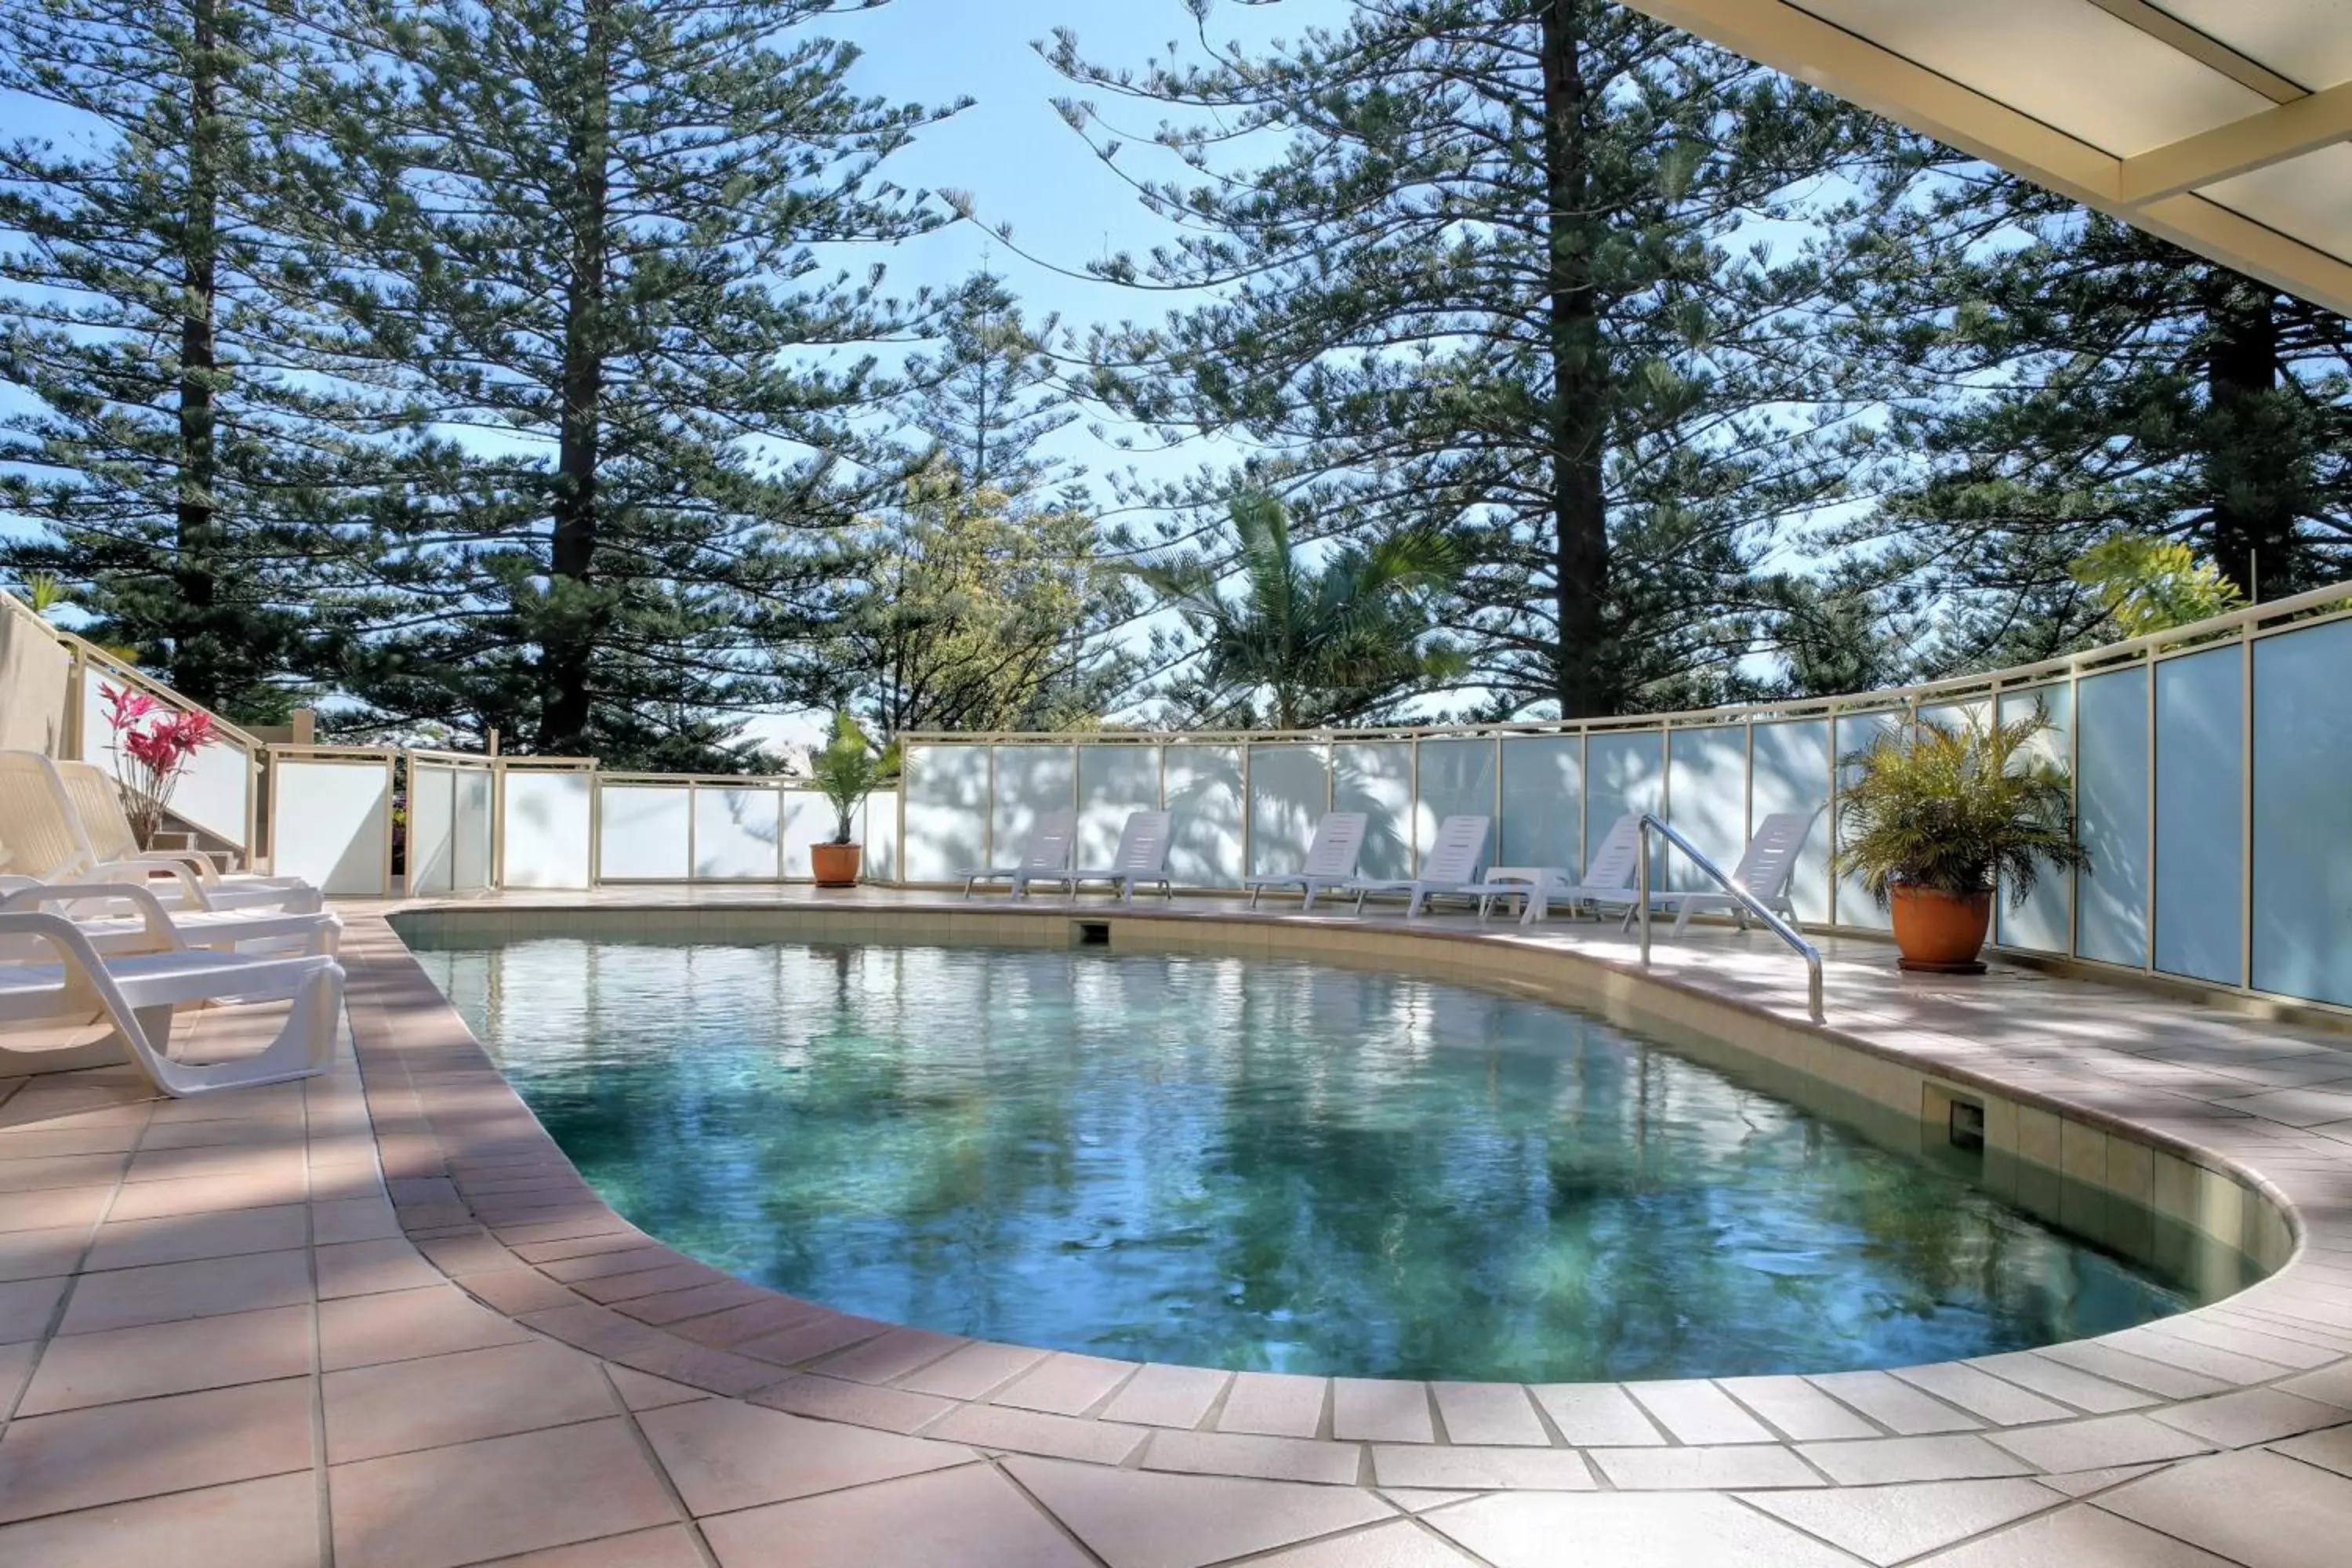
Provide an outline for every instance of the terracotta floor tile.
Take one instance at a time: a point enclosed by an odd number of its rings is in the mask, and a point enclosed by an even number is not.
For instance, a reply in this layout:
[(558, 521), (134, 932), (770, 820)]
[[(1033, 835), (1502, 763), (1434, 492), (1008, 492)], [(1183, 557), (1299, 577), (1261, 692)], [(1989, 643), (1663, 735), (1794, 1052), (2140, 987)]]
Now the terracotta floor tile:
[(57, 1306), (70, 1281), (63, 1277), (0, 1283), (0, 1345), (37, 1340), (47, 1332)]
[(908, 1435), (923, 1428), (957, 1408), (956, 1401), (904, 1389), (851, 1383), (813, 1374), (791, 1375), (751, 1396), (754, 1404), (795, 1414)]
[(40, 1190), (27, 1193), (0, 1194), (0, 1232), (91, 1226), (98, 1219), (114, 1192), (112, 1185), (91, 1187)]
[(2256, 1450), (2216, 1456), (2177, 1466), (2099, 1496), (2094, 1506), (2254, 1568), (2342, 1568), (2347, 1539), (2352, 1541), (2352, 1480), (2275, 1454)]
[(1559, 1568), (1570, 1561), (1580, 1568), (1659, 1568), (1739, 1563), (1740, 1568), (1852, 1568), (1845, 1555), (1721, 1496), (1635, 1496), (1622, 1494), (1517, 1493), (1497, 1494), (1422, 1516), (1431, 1526), (1499, 1568)]
[(530, 1331), (469, 1300), (456, 1286), (445, 1284), (425, 1289), (348, 1298), (320, 1304), (320, 1326), (324, 1368), (329, 1371), (444, 1354), (528, 1341)]
[(65, 1227), (51, 1229), (0, 1233), (0, 1282), (60, 1276), (72, 1272), (88, 1245), (90, 1233), (87, 1227)]
[(1295, 1543), (1393, 1517), (1391, 1507), (1362, 1489), (1127, 1470), (1047, 1459), (1015, 1458), (1004, 1461), (1004, 1468), (1112, 1568), (1192, 1568)]
[(308, 1179), (298, 1168), (290, 1174), (263, 1173), (151, 1182), (124, 1185), (109, 1211), (110, 1219), (132, 1220), (285, 1205), (307, 1201)]
[(707, 1568), (707, 1562), (688, 1528), (682, 1525), (631, 1533), (504, 1558), (486, 1568)]
[(527, 1268), (486, 1270), (464, 1276), (459, 1281), (463, 1288), (494, 1310), (510, 1316), (550, 1310), (582, 1303), (582, 1300), (566, 1287)]
[(255, 1179), (299, 1184), (304, 1176), (306, 1161), (304, 1145), (289, 1142), (265, 1145), (205, 1145), (187, 1147), (143, 1147), (131, 1162), (124, 1180), (132, 1183), (195, 1179)]
[(308, 1375), (312, 1370), (311, 1308), (301, 1305), (57, 1338), (49, 1343), (18, 1414), (31, 1415), (103, 1404)]
[(320, 1559), (319, 1506), (314, 1478), (307, 1471), (83, 1510), (0, 1527), (0, 1562), (47, 1568), (117, 1568), (125, 1563), (169, 1564), (171, 1568), (314, 1568)]
[(1185, 1473), (1231, 1476), (1339, 1485), (1355, 1485), (1362, 1472), (1364, 1450), (1361, 1445), (1298, 1438), (1184, 1430), (1156, 1431), (1142, 1461), (1143, 1468)]
[(336, 1568), (446, 1568), (673, 1523), (675, 1507), (625, 1423), (616, 1418), (334, 1466), (329, 1472)]
[(2062, 1504), (2061, 1496), (2028, 1479), (1985, 1479), (1897, 1486), (1746, 1493), (1745, 1501), (1883, 1568)]
[(7, 1345), (0, 1345), (0, 1411), (7, 1410), (29, 1381), (36, 1361), (43, 1347), (32, 1341)]
[(225, 1117), (199, 1121), (159, 1121), (148, 1128), (139, 1145), (141, 1152), (204, 1147), (301, 1147), (306, 1138), (301, 1120), (291, 1116), (260, 1118)]
[(1139, 1369), (1138, 1363), (1058, 1352), (991, 1396), (993, 1403), (1058, 1415), (1078, 1415), (1103, 1400)]
[(440, 1285), (446, 1278), (405, 1239), (389, 1238), (318, 1247), (315, 1255), (321, 1300)]
[(312, 1291), (309, 1256), (302, 1250), (285, 1250), (140, 1267), (82, 1276), (76, 1283), (60, 1331), (70, 1334), (268, 1309), (310, 1301)]
[(2225, 1561), (2181, 1542), (2079, 1504), (1919, 1560), (1917, 1568), (2237, 1568)]
[(311, 1464), (311, 1391), (308, 1379), (295, 1379), (16, 1419), (0, 1435), (0, 1521), (13, 1521), (290, 1471), (308, 1471)]
[(965, 1447), (808, 1419), (733, 1400), (712, 1399), (641, 1413), (637, 1422), (691, 1511), (698, 1516), (780, 1501), (968, 1462), (976, 1456)]
[(255, 1209), (129, 1222), (113, 1221), (100, 1226), (87, 1268), (94, 1271), (300, 1247), (309, 1242), (307, 1214), (299, 1204)]
[(393, 1238), (402, 1234), (398, 1218), (389, 1203), (379, 1196), (317, 1202), (310, 1205), (314, 1239), (321, 1245)]
[(709, 1397), (704, 1391), (618, 1365), (606, 1365), (605, 1374), (630, 1410), (645, 1410)]
[(119, 1180), (128, 1162), (128, 1156), (121, 1153), (63, 1154), (31, 1158), (9, 1158), (5, 1148), (0, 1148), (0, 1194), (35, 1191), (49, 1188), (95, 1185)]
[[(1230, 1382), (1230, 1374), (1221, 1370), (1148, 1363), (1115, 1394), (1100, 1414), (1104, 1419), (1133, 1424), (1190, 1429), (1199, 1425)], [(920, 1378), (906, 1380), (904, 1386), (922, 1386)], [(926, 1377), (940, 1369), (927, 1369)]]
[(709, 1519), (702, 1527), (722, 1568), (1087, 1568), (1093, 1561), (996, 1470), (984, 1465), (971, 1465)]
[(618, 1413), (614, 1396), (593, 1359), (562, 1345), (538, 1342), (328, 1373), (323, 1388), (329, 1463), (335, 1464), (606, 1417)]
[(118, 1123), (110, 1125), (95, 1125), (53, 1130), (32, 1127), (10, 1127), (0, 1131), (0, 1159), (27, 1159), (67, 1155), (128, 1152), (139, 1144), (142, 1129), (137, 1123)]
[(970, 1404), (957, 1408), (927, 1429), (927, 1436), (981, 1447), (1117, 1465), (1143, 1447), (1147, 1429), (1002, 1405)]

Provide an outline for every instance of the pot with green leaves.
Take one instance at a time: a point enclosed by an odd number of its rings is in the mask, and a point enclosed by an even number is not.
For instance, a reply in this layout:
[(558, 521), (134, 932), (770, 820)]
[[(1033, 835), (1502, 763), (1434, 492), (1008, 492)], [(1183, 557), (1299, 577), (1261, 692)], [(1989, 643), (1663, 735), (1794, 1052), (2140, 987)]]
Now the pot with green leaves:
[(812, 757), (811, 780), (833, 808), (837, 822), (833, 838), (811, 847), (815, 884), (821, 888), (847, 888), (857, 884), (863, 848), (855, 839), (855, 822), (859, 808), (875, 792), (896, 785), (900, 767), (900, 749), (897, 742), (877, 748), (850, 713), (837, 712), (828, 743)]
[(2039, 710), (2030, 716), (2003, 723), (1955, 725), (1912, 718), (1841, 760), (1853, 775), (1839, 795), (1837, 871), (1857, 878), (1881, 908), (1890, 909), (1903, 969), (1978, 973), (1996, 889), (2006, 888), (2014, 909), (2029, 897), (2045, 869), (2089, 871), (2089, 858), (2074, 833), (2071, 781), (2065, 770), (2037, 751), (2033, 742), (2052, 727)]

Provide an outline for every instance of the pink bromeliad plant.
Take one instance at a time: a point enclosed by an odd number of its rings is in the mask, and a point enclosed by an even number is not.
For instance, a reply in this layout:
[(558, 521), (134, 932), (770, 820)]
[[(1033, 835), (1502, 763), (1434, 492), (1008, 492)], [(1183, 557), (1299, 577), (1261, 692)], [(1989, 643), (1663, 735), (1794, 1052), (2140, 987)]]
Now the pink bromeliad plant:
[(209, 713), (179, 711), (166, 708), (144, 693), (101, 684), (116, 776), (125, 795), (126, 812), (141, 847), (152, 847), (176, 785), (192, 766), (195, 753), (214, 739), (214, 722)]

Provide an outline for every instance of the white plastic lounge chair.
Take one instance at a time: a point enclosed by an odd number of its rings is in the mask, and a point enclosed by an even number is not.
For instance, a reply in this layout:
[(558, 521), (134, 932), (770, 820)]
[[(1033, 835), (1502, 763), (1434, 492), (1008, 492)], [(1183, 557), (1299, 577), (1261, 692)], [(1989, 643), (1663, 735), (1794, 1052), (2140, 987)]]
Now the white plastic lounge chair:
[(1612, 824), (1581, 878), (1571, 881), (1563, 872), (1547, 871), (1537, 879), (1515, 881), (1488, 880), (1476, 889), (1480, 898), (1479, 915), (1484, 921), (1495, 898), (1518, 897), (1522, 901), (1519, 921), (1528, 925), (1547, 918), (1553, 904), (1566, 904), (1572, 911), (1587, 906), (1631, 909), (1637, 900), (1636, 874), (1642, 842), (1638, 814), (1623, 814)]
[[(58, 763), (35, 752), (0, 751), (0, 838), (9, 846), (8, 872), (41, 882), (154, 882), (152, 889), (167, 906), (203, 910), (264, 908), (314, 911), (324, 907), (319, 890), (295, 879), (224, 878), (201, 857), (147, 856), (137, 853), (114, 783), (90, 763)], [(100, 821), (97, 839), (88, 826), (91, 816)]]
[(1368, 814), (1360, 812), (1328, 812), (1320, 818), (1300, 868), (1297, 872), (1245, 879), (1250, 907), (1255, 909), (1261, 892), (1269, 888), (1298, 887), (1303, 892), (1302, 910), (1312, 910), (1318, 892), (1343, 887), (1355, 879), (1368, 825)]
[(1355, 879), (1344, 885), (1341, 890), (1355, 893), (1357, 914), (1361, 914), (1368, 895), (1399, 893), (1407, 895), (1407, 918), (1418, 915), (1433, 894), (1464, 895), (1479, 886), (1478, 871), (1491, 826), (1491, 818), (1485, 816), (1449, 816), (1443, 820), (1415, 878), (1401, 879)]
[[(0, 946), (15, 952), (29, 938), (55, 958), (51, 963), (0, 962), (0, 1026), (100, 1017), (110, 1024), (131, 1061), (163, 1093), (178, 1097), (315, 1076), (330, 1066), (341, 1013), (344, 972), (326, 955), (253, 955), (180, 949), (107, 960), (72, 921), (44, 911), (0, 910)], [(287, 1022), (268, 1046), (253, 1055), (209, 1066), (173, 1061), (168, 1054), (173, 1008), (182, 1004), (227, 998), (292, 1001)], [(5, 1032), (0, 1032), (0, 1054), (5, 1054)]]
[(1138, 883), (1156, 883), (1171, 900), (1173, 894), (1166, 868), (1172, 834), (1172, 814), (1167, 811), (1136, 811), (1129, 816), (1111, 862), (1107, 867), (1073, 868), (1037, 876), (1032, 880), (1066, 885), (1074, 899), (1084, 883), (1104, 881), (1118, 893), (1122, 902), (1131, 902)]
[(1011, 883), (1011, 896), (1020, 897), (1025, 890), (1028, 880), (1038, 875), (1066, 871), (1074, 840), (1073, 814), (1066, 810), (1041, 814), (1033, 827), (1018, 863), (1006, 867), (966, 868), (955, 873), (964, 879), (963, 898), (971, 899), (975, 882), (1003, 880)]
[[(121, 883), (44, 883), (18, 876), (0, 874), (0, 911), (44, 909), (73, 920), (103, 956), (168, 950), (178, 946), (225, 951), (307, 952), (333, 956), (338, 951), (342, 922), (331, 912), (255, 908), (222, 910), (164, 907), (147, 886)], [(5, 843), (0, 845), (0, 867), (6, 864)]]
[[(1767, 908), (1795, 927), (1800, 926), (1790, 892), (1796, 859), (1820, 811), (1770, 814), (1757, 826), (1730, 879)], [(1743, 931), (1748, 925), (1746, 907), (1729, 895), (1713, 887), (1706, 889), (1652, 894), (1651, 907), (1655, 911), (1675, 910), (1674, 934), (1683, 934), (1694, 911), (1732, 911)]]

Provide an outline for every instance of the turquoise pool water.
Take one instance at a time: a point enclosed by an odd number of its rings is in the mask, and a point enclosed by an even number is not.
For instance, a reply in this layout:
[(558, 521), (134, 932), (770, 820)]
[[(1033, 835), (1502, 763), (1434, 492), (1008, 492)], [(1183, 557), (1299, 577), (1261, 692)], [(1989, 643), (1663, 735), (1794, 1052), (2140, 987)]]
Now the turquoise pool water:
[(2000, 1203), (1958, 1176), (1588, 1016), (1413, 978), (1211, 957), (927, 946), (690, 945), (537, 940), (418, 954), (568, 1154), (617, 1211), (689, 1254), (750, 1279), (856, 1313), (962, 1334), (1129, 1358), (1343, 1374), (1544, 1381), (1721, 1375), (1903, 1365), (2107, 1332), (2187, 1304), (2166, 1282)]

